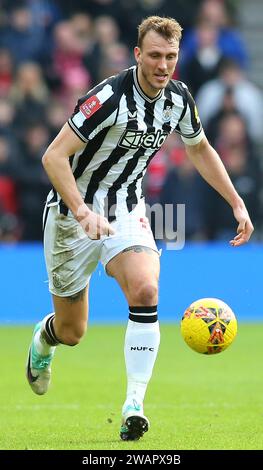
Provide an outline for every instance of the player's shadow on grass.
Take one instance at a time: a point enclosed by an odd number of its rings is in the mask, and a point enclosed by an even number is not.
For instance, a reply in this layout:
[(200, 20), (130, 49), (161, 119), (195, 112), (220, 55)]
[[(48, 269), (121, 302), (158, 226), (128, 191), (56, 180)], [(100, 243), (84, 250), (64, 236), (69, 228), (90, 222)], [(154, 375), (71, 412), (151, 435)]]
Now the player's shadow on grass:
[[(89, 439), (87, 442), (87, 446), (85, 450), (89, 450), (88, 445), (101, 445), (105, 444), (105, 448), (93, 449), (90, 450), (111, 450), (109, 446), (111, 444), (115, 444), (113, 445), (119, 444), (121, 450), (130, 450), (127, 446), (133, 445), (139, 442), (139, 440), (133, 441), (129, 441), (129, 443), (123, 441), (119, 438), (118, 437), (114, 439)], [(116, 448), (112, 449), (112, 450), (116, 450), (114, 449)]]

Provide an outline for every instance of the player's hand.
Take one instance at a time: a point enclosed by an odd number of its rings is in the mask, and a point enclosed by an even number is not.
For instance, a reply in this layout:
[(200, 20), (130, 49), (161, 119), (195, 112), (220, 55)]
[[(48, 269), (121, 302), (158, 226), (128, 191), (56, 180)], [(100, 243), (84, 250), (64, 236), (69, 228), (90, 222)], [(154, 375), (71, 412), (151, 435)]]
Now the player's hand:
[(104, 217), (92, 211), (84, 204), (78, 209), (78, 212), (76, 218), (81, 225), (86, 234), (93, 240), (99, 240), (102, 236), (106, 236), (113, 235), (115, 232), (106, 217)]
[(246, 208), (243, 202), (243, 200), (241, 204), (241, 205), (233, 209), (233, 211), (235, 218), (239, 224), (237, 230), (237, 234), (234, 238), (234, 239), (229, 242), (233, 246), (239, 246), (245, 244), (250, 238), (254, 230), (254, 228)]

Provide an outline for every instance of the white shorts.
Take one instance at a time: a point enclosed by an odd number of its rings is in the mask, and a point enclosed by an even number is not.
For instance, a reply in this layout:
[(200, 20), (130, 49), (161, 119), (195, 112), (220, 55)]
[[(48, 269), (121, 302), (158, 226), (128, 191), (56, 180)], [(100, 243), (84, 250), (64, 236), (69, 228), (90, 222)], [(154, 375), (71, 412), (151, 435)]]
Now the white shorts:
[(93, 240), (89, 238), (83, 230), (81, 226), (72, 215), (65, 216), (59, 213), (59, 206), (53, 206), (49, 207), (44, 233), (44, 248), (46, 264), (49, 280), (49, 288), (50, 292), (58, 296), (63, 297), (74, 295), (86, 287), (90, 279), (92, 273), (100, 260), (104, 268), (111, 259), (128, 247), (138, 245), (149, 247), (158, 253), (158, 250), (151, 230), (149, 226), (143, 228), (140, 218), (145, 216), (145, 207), (144, 200), (142, 199), (132, 212), (126, 214), (120, 219), (113, 222), (112, 226), (115, 230), (115, 234), (109, 237), (104, 236), (99, 240)]

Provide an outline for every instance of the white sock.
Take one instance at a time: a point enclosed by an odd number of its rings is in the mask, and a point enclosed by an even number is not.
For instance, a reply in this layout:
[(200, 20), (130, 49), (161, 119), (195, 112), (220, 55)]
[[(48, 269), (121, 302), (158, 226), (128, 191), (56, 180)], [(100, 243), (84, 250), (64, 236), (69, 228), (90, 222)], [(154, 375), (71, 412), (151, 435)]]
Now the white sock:
[[(34, 339), (34, 344), (38, 353), (41, 355), (46, 356), (50, 354), (55, 350), (56, 346), (47, 343), (46, 339), (45, 338), (45, 334), (47, 334), (47, 331), (43, 336), (43, 329), (46, 330), (46, 326), (48, 322), (49, 326), (49, 330), (48, 330), (50, 333), (50, 321), (52, 324), (52, 321), (54, 317), (54, 313), (52, 313), (48, 315), (42, 320), (42, 325), (40, 330), (35, 334)], [(54, 342), (54, 338), (52, 335), (52, 339), (50, 338), (51, 342), (55, 343)]]
[(38, 353), (43, 356), (47, 356), (53, 352), (56, 348), (55, 346), (52, 346), (47, 343), (41, 333), (41, 330), (39, 330), (35, 335), (34, 340), (34, 344)]
[(130, 312), (128, 324), (126, 332), (124, 349), (127, 377), (127, 397), (124, 405), (134, 399), (139, 403), (143, 403), (148, 383), (151, 377), (155, 361), (157, 356), (160, 340), (159, 322), (157, 320), (157, 306), (153, 307), (130, 307)]

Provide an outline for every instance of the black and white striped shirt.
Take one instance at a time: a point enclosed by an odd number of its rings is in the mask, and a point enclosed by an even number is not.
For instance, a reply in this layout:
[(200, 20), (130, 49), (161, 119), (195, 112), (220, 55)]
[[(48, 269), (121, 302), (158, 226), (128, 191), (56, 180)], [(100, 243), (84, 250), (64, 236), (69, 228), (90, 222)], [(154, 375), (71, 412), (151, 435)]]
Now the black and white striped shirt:
[[(68, 123), (72, 129), (86, 145), (83, 150), (70, 157), (71, 168), (79, 190), (85, 202), (91, 205), (94, 211), (106, 215), (110, 221), (132, 210), (142, 196), (142, 180), (149, 163), (171, 132), (175, 131), (179, 133), (186, 144), (193, 145), (199, 142), (204, 135), (194, 101), (185, 84), (179, 81), (171, 80), (165, 89), (160, 91), (157, 97), (152, 99), (145, 95), (138, 82), (137, 75), (137, 69), (135, 66), (105, 80), (80, 99)], [(56, 193), (52, 193), (49, 197), (49, 201), (53, 204), (57, 201), (60, 205), (61, 212), (67, 214), (67, 209)], [(108, 211), (105, 214), (106, 200)]]

